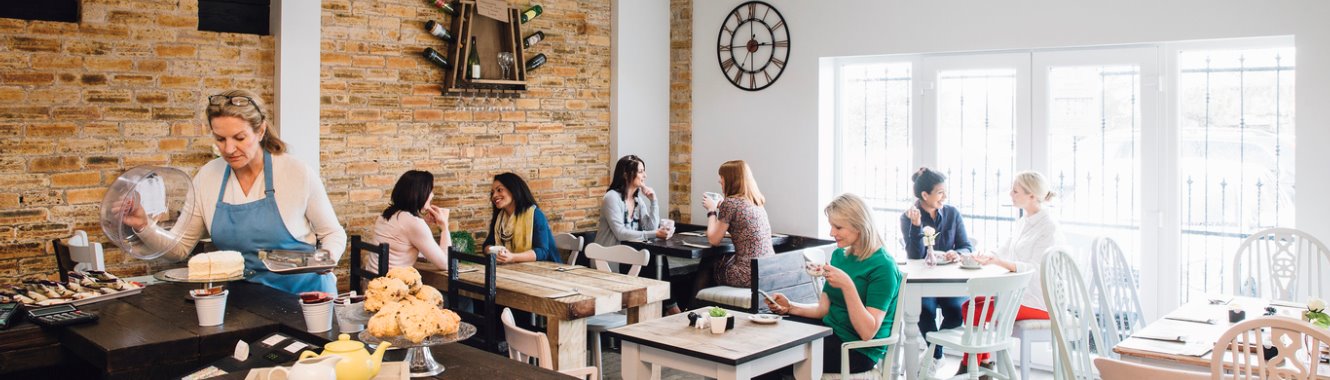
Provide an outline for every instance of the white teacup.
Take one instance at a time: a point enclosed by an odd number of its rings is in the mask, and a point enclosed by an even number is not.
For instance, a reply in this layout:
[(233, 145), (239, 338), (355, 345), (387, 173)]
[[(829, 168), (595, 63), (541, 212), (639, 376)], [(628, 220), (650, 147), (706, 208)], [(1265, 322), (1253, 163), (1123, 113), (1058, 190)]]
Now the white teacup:
[(968, 267), (975, 267), (979, 266), (979, 262), (974, 256), (970, 255), (964, 255), (961, 259), (961, 265)]
[(487, 252), (491, 255), (496, 255), (500, 253), (505, 248), (502, 246), (495, 245), (497, 246), (489, 246)]

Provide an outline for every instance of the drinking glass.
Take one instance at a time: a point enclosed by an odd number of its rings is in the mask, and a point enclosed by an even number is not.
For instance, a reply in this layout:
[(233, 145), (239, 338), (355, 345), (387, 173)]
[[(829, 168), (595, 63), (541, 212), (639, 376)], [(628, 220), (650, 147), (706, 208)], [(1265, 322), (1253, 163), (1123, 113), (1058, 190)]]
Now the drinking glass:
[(509, 73), (512, 69), (514, 62), (515, 62), (513, 54), (510, 52), (500, 52), (497, 56), (498, 62), (502, 72), (503, 78), (505, 80), (509, 79)]

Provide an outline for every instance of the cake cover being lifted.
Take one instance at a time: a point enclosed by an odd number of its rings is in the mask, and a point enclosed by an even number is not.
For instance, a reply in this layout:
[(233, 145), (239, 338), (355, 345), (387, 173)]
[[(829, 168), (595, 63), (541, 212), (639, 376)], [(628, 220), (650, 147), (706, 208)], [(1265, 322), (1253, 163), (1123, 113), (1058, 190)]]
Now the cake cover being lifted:
[[(156, 259), (180, 245), (181, 236), (171, 230), (178, 224), (188, 220), (193, 209), (188, 202), (193, 202), (194, 190), (191, 177), (181, 170), (169, 167), (141, 166), (130, 169), (118, 177), (110, 186), (102, 202), (100, 222), (108, 239), (130, 256), (145, 260)], [(127, 218), (136, 219), (156, 227), (148, 227), (137, 230), (125, 222)]]

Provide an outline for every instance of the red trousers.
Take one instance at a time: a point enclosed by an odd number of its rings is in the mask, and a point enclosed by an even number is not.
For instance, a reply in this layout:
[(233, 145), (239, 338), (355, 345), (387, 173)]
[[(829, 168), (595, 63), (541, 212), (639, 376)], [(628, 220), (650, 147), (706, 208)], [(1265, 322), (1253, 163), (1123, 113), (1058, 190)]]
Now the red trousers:
[[(1022, 305), (1019, 309), (1015, 321), (1035, 319), (1047, 320), (1050, 319), (1049, 315), (1047, 311)], [(967, 319), (971, 316), (970, 308), (972, 303), (977, 305), (982, 311), (988, 301), (988, 297), (978, 297), (966, 302), (962, 306), (963, 314)], [(990, 353), (982, 353), (977, 356), (979, 362), (983, 363), (990, 360)], [(968, 365), (968, 353), (962, 357), (961, 366), (964, 367)], [(978, 326), (980, 321), (973, 321), (972, 325)], [(992, 317), (991, 313), (985, 321), (991, 320)]]

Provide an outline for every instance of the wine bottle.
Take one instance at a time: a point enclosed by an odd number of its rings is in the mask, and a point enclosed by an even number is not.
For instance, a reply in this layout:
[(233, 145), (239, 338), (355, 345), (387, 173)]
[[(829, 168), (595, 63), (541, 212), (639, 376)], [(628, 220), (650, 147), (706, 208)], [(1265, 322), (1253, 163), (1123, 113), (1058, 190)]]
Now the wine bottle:
[(481, 66), (478, 51), (476, 44), (476, 37), (473, 36), (468, 47), (469, 51), (468, 56), (468, 64), (470, 71), (469, 78), (474, 79), (481, 79)]
[(545, 34), (542, 31), (538, 31), (526, 37), (523, 41), (524, 48), (528, 48), (533, 45), (541, 41), (545, 38)]
[(460, 13), (457, 11), (459, 3), (456, 1), (439, 0), (435, 0), (434, 4), (442, 10), (443, 12), (453, 16), (456, 16)]
[(521, 14), (520, 19), (521, 23), (525, 23), (537, 17), (543, 13), (543, 9), (542, 6), (537, 4), (528, 9)]
[(425, 25), (427, 31), (431, 34), (444, 40), (445, 41), (450, 43), (454, 41), (454, 38), (442, 24), (432, 20), (429, 20)]
[(447, 61), (445, 57), (434, 49), (430, 47), (426, 47), (423, 51), (422, 54), (426, 59), (432, 63), (445, 69), (451, 69), (451, 64)]
[(542, 54), (538, 54), (527, 61), (525, 65), (527, 71), (533, 70), (541, 66), (547, 62), (546, 54), (540, 53)]

